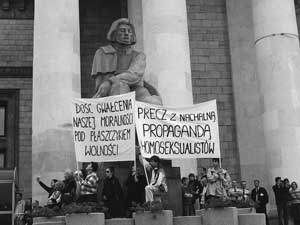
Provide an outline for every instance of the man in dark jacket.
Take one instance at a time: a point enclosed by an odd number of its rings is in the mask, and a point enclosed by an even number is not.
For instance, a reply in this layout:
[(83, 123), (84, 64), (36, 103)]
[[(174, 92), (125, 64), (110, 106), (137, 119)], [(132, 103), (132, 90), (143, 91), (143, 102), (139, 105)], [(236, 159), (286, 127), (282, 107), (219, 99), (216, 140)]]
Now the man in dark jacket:
[(103, 187), (102, 198), (106, 207), (108, 208), (108, 217), (115, 218), (120, 217), (122, 216), (123, 200), (123, 192), (120, 184), (118, 179), (114, 176), (114, 167), (110, 167), (105, 170), (105, 173), (106, 177), (103, 182)]
[(277, 209), (279, 224), (279, 225), (283, 225), (282, 220), (284, 220), (284, 225), (288, 225), (288, 218), (287, 203), (286, 193), (286, 191), (288, 195), (288, 189), (285, 188), (283, 183), (282, 182), (281, 177), (276, 177), (275, 180), (275, 184), (272, 188), (275, 196), (275, 198)]
[(48, 186), (40, 180), (40, 177), (37, 177), (36, 180), (39, 184), (48, 194), (48, 199), (51, 196), (54, 191), (54, 186), (57, 181), (58, 183), (58, 180), (56, 179), (51, 179), (50, 186), (50, 187)]
[(146, 177), (140, 172), (140, 168), (136, 168), (133, 166), (129, 176), (126, 182), (126, 185), (128, 189), (127, 194), (126, 203), (127, 207), (131, 207), (134, 205), (138, 204), (142, 205), (145, 201), (145, 187), (147, 184)]
[(257, 213), (264, 213), (266, 218), (266, 225), (269, 225), (266, 209), (266, 206), (269, 200), (268, 194), (265, 188), (261, 187), (260, 186), (260, 181), (258, 180), (254, 180), (254, 184), (255, 188), (252, 190), (251, 194), (251, 198), (255, 203), (256, 214)]
[(76, 186), (76, 182), (74, 178), (73, 172), (69, 169), (67, 169), (64, 174), (64, 178), (63, 182), (64, 184), (64, 188), (62, 192), (63, 196), (63, 202), (64, 204), (68, 204), (75, 201)]

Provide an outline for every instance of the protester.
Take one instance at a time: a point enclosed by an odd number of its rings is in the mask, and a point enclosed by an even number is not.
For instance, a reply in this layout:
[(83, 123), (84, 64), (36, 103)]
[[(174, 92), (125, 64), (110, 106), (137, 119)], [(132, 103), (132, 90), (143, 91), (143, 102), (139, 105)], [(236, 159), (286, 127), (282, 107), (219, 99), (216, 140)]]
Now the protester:
[(54, 191), (54, 187), (55, 183), (59, 180), (53, 179), (51, 179), (50, 183), (50, 187), (43, 183), (40, 179), (40, 177), (37, 177), (36, 180), (42, 188), (48, 192), (48, 198), (51, 196)]
[(300, 191), (296, 182), (292, 182), (291, 185), (289, 201), (290, 209), (290, 213), (292, 220), (293, 218), (294, 225), (296, 225), (300, 224)]
[(237, 182), (236, 180), (232, 180), (232, 187), (228, 189), (228, 197), (232, 200), (236, 200), (241, 199), (242, 194), (242, 190), (241, 189), (237, 187)]
[(73, 173), (70, 169), (67, 169), (64, 174), (64, 178), (63, 182), (64, 184), (64, 188), (62, 192), (63, 194), (63, 202), (64, 204), (68, 204), (74, 201), (75, 201), (76, 183)]
[(133, 166), (126, 182), (127, 190), (127, 194), (126, 201), (127, 211), (131, 211), (130, 208), (138, 205), (142, 205), (145, 201), (145, 188), (147, 184), (146, 177), (141, 173), (140, 169)]
[(164, 171), (161, 167), (160, 169), (160, 161), (159, 157), (154, 155), (150, 159), (149, 165), (145, 163), (145, 167), (149, 170), (153, 170), (151, 172), (151, 179), (150, 184), (145, 187), (145, 194), (146, 202), (150, 202), (154, 201), (154, 194), (163, 193), (167, 192), (168, 188), (167, 188), (165, 172)]
[(248, 201), (250, 198), (250, 192), (247, 188), (247, 184), (246, 181), (241, 181), (241, 192), (242, 192), (239, 200), (243, 200)]
[(208, 184), (207, 177), (205, 174), (201, 179), (202, 191), (199, 198), (200, 208), (201, 209), (205, 207), (206, 199)]
[(200, 167), (198, 170), (198, 178), (199, 182), (202, 177), (207, 175), (207, 169), (204, 167)]
[(266, 206), (269, 200), (268, 194), (265, 188), (261, 187), (260, 186), (260, 181), (258, 180), (254, 180), (254, 186), (255, 186), (251, 193), (251, 198), (255, 203), (256, 214), (257, 213), (264, 213), (265, 215), (266, 221), (266, 225), (269, 225), (266, 209)]
[(207, 174), (208, 184), (207, 195), (207, 199), (218, 198), (227, 196), (226, 189), (227, 189), (229, 185), (231, 180), (229, 175), (228, 172), (220, 167), (219, 159), (218, 158), (214, 158), (213, 160), (212, 158), (213, 167), (208, 169)]
[(26, 205), (26, 201), (22, 199), (22, 193), (16, 193), (16, 201), (17, 203), (15, 208), (15, 212), (14, 216), (15, 222), (16, 225), (23, 225), (25, 224), (24, 219), (25, 209)]
[(86, 170), (87, 177), (84, 180), (81, 172), (77, 172), (75, 178), (76, 179), (78, 183), (77, 188), (80, 188), (77, 191), (79, 194), (78, 202), (97, 202), (97, 195), (98, 181), (99, 179), (96, 173), (98, 169), (98, 164), (94, 162), (92, 162), (87, 165)]
[(198, 180), (196, 180), (195, 176), (192, 172), (191, 174), (190, 172), (188, 180), (188, 185), (190, 190), (193, 195), (192, 203), (194, 207), (194, 205), (199, 196), (199, 190), (200, 192), (199, 188), (200, 184), (199, 186)]
[(191, 186), (189, 186), (189, 181), (187, 177), (183, 177), (182, 180), (182, 194), (183, 212), (183, 216), (194, 216), (195, 214), (195, 209), (193, 201), (194, 201), (194, 196), (191, 189)]
[(281, 177), (276, 177), (275, 180), (275, 185), (272, 186), (273, 191), (275, 196), (275, 200), (277, 208), (278, 218), (278, 223), (279, 225), (283, 225), (283, 219), (284, 221), (284, 225), (287, 225), (288, 223), (288, 216), (287, 211), (285, 206), (284, 208), (284, 202), (283, 200), (284, 196), (283, 189), (284, 189)]
[(123, 192), (120, 184), (118, 179), (115, 177), (114, 172), (114, 167), (110, 167), (105, 170), (105, 172), (106, 178), (104, 179), (102, 197), (105, 205), (108, 209), (108, 218), (112, 218), (121, 217), (122, 213), (123, 201)]
[(55, 183), (54, 187), (54, 191), (48, 199), (47, 204), (47, 206), (52, 208), (53, 207), (58, 206), (59, 208), (62, 204), (62, 192), (64, 188), (64, 183), (61, 181), (59, 181)]

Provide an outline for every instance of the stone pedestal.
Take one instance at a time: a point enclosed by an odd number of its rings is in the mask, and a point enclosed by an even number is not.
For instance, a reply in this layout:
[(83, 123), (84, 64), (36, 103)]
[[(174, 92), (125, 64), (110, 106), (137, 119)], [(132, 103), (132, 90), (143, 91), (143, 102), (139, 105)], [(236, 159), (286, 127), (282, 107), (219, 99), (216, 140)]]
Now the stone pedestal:
[(88, 213), (90, 214), (84, 213), (80, 213), (78, 214), (74, 214), (66, 215), (65, 221), (66, 219), (66, 225), (104, 225), (105, 223), (105, 218), (104, 213)]
[(105, 220), (105, 225), (134, 225), (134, 219), (128, 218), (112, 218), (114, 219), (109, 219)]
[(238, 224), (241, 225), (264, 225), (266, 224), (265, 220), (265, 216), (264, 214), (254, 213), (252, 214), (242, 214), (238, 215)]
[(257, 68), (257, 75), (259, 82), (259, 91), (262, 123), (265, 139), (265, 150), (267, 171), (265, 171), (269, 176), (269, 188), (273, 182), (276, 176), (284, 177), (288, 176), (290, 180), (299, 180), (298, 166), (300, 155), (300, 121), (299, 117), (300, 113), (300, 56), (298, 35), (294, 4), (294, 0), (288, 0), (284, 1), (278, 0), (252, 0), (255, 41)]
[(39, 217), (33, 218), (33, 225), (64, 225), (66, 224), (65, 219), (65, 217), (63, 216), (56, 216), (58, 217), (53, 217), (49, 218), (45, 217)]
[(238, 217), (237, 208), (233, 207), (229, 207), (225, 208), (210, 208), (204, 211), (203, 218), (203, 224), (206, 225), (238, 225)]
[(143, 213), (136, 213), (134, 217), (135, 223), (135, 225), (173, 225), (173, 215), (172, 211), (168, 210), (164, 210), (158, 213), (145, 212)]
[(201, 216), (181, 216), (177, 217), (174, 217), (173, 220), (173, 224), (176, 225), (202, 225), (202, 220)]
[(243, 214), (248, 214), (255, 213), (255, 208), (238, 208), (237, 207), (238, 215)]
[(42, 205), (46, 202), (48, 194), (37, 184), (36, 177), (40, 176), (42, 181), (49, 185), (51, 179), (63, 179), (63, 172), (68, 168), (75, 169), (76, 165), (72, 134), (71, 119), (71, 101), (73, 97), (80, 97), (80, 52), (79, 29), (79, 9), (78, 0), (37, 0), (35, 4), (34, 37), (33, 81), (32, 150), (32, 196), (33, 200), (39, 200)]

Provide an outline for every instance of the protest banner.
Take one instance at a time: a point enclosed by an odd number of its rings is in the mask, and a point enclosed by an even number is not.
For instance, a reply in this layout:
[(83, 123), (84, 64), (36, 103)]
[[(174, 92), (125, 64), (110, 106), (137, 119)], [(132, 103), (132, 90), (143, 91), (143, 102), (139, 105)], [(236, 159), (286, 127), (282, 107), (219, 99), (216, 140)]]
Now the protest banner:
[(75, 146), (76, 160), (80, 162), (101, 162), (124, 161), (131, 161), (135, 160), (135, 118), (134, 114), (135, 102), (135, 92), (121, 95), (102, 98), (88, 99), (73, 99), (72, 110), (73, 137)]
[(167, 108), (162, 106), (158, 106), (136, 101), (136, 129), (139, 141), (140, 150), (143, 157), (148, 158), (153, 155), (157, 155), (161, 158), (170, 159), (178, 158), (182, 159), (187, 158), (220, 158), (219, 130), (218, 125), (217, 109), (216, 100), (210, 101), (183, 108)]

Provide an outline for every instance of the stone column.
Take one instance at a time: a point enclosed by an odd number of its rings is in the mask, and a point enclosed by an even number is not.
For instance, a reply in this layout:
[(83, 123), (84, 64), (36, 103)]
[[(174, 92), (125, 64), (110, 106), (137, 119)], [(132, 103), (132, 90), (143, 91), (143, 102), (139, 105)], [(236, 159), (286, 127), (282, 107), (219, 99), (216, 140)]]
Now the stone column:
[(287, 177), (291, 180), (299, 180), (299, 174), (298, 167), (300, 160), (300, 80), (299, 71), (300, 73), (300, 60), (298, 34), (295, 13), (294, 0), (252, 0), (255, 42), (257, 67), (257, 75), (259, 82), (259, 93), (261, 109), (262, 124), (265, 137), (265, 145), (267, 172), (270, 184), (274, 183), (274, 178), (277, 176)]
[[(143, 33), (144, 51), (147, 58), (147, 65), (145, 79), (157, 88), (162, 97), (165, 106), (178, 107), (185, 106), (193, 104), (191, 77), (190, 55), (187, 19), (186, 2), (183, 0), (142, 0), (142, 11)], [(196, 159), (188, 160), (174, 160), (174, 166), (181, 166), (181, 175), (186, 175), (191, 172), (196, 172), (197, 164)]]
[(262, 125), (261, 109), (259, 89), (259, 84), (256, 71), (256, 54), (254, 46), (254, 29), (252, 16), (252, 2), (248, 0), (226, 0), (226, 12), (228, 24), (230, 51), (230, 57), (234, 99), (236, 128), (240, 161), (241, 178), (246, 181), (249, 188), (253, 186), (253, 179), (261, 179), (261, 185), (265, 187), (268, 186), (268, 180), (269, 174), (265, 173), (267, 169), (266, 164), (265, 142), (264, 133)]
[(39, 200), (42, 205), (47, 199), (47, 193), (36, 183), (36, 177), (41, 176), (42, 181), (49, 185), (51, 179), (63, 179), (63, 173), (66, 168), (75, 169), (76, 167), (75, 155), (71, 130), (71, 101), (73, 97), (80, 97), (80, 51), (79, 28), (79, 5), (78, 0), (36, 0), (35, 5), (34, 34), (33, 86), (32, 149), (32, 194), (33, 200)]

